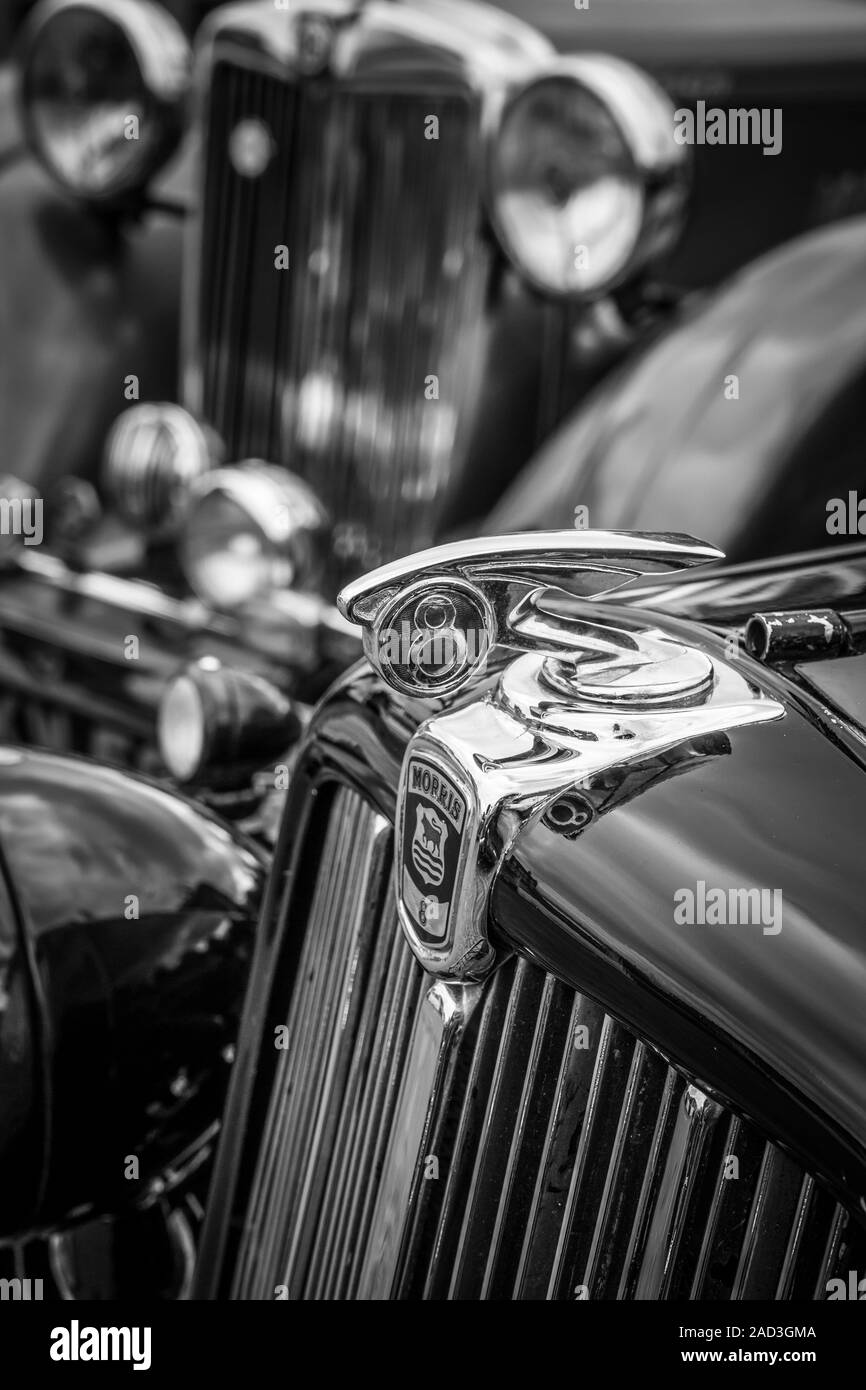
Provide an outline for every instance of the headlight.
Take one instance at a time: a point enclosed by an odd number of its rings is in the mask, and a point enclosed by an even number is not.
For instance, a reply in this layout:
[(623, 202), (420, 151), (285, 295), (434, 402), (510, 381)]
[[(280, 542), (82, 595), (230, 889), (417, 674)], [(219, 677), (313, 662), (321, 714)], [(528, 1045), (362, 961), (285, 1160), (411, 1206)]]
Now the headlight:
[(174, 150), (182, 133), (185, 103), (189, 80), (189, 47), (181, 28), (162, 7), (148, 0), (42, 0), (27, 25), (19, 59), (22, 118), (29, 142), (35, 154), (61, 183), (79, 196), (109, 202), (140, 190)]
[(507, 99), (490, 148), (491, 215), (504, 249), (527, 279), (544, 292), (564, 296), (594, 298), (618, 284), (671, 245), (679, 229), (684, 201), (688, 151), (674, 140), (674, 108), (661, 89), (642, 72), (621, 60), (594, 55), (563, 60), (554, 72), (533, 80)]
[(205, 476), (194, 486), (180, 540), (180, 562), (190, 586), (203, 600), (219, 608), (235, 608), (270, 590), (310, 587), (318, 577), (321, 568), (327, 525), (324, 510), (308, 486), (284, 470), (254, 461), (242, 467), (221, 469)]
[(167, 683), (160, 705), (157, 724), (158, 745), (164, 765), (175, 779), (183, 783), (206, 779), (218, 788), (245, 784), (252, 772), (288, 750), (296, 742), (301, 730), (301, 720), (294, 705), (270, 680), (251, 672), (224, 666), (215, 657), (205, 657), (185, 667)]
[(201, 688), (189, 674), (182, 673), (170, 681), (163, 695), (159, 708), (157, 724), (157, 738), (160, 754), (167, 769), (178, 781), (183, 782), (193, 779), (204, 762), (207, 733), (207, 719)]
[(153, 531), (167, 530), (178, 522), (186, 505), (192, 486), (198, 478), (220, 465), (224, 456), (223, 446), (215, 432), (199, 422), (180, 406), (172, 403), (143, 403), (126, 409), (114, 423), (106, 439), (102, 473), (103, 486), (120, 515), (133, 526)]

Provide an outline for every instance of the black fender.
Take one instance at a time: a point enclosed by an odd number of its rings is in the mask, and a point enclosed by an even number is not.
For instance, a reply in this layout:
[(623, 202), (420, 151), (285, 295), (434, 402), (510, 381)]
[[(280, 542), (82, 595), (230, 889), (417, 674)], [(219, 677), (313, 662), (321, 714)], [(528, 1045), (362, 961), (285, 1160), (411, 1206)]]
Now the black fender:
[(171, 212), (149, 210), (134, 221), (99, 212), (63, 193), (30, 155), (8, 151), (0, 168), (0, 334), (5, 349), (0, 357), (0, 429), (4, 445), (4, 469), (46, 493), (55, 479), (72, 473), (95, 481), (106, 430), (117, 414), (131, 403), (125, 395), (125, 378), (137, 376), (141, 400), (174, 399), (177, 392), (182, 219)]
[(194, 803), (155, 783), (92, 761), (6, 746), (0, 752), (0, 1237), (59, 1224), (75, 1217), (119, 1210), (144, 1194), (155, 1178), (193, 1146), (221, 1116), (257, 912), (267, 867), (265, 855)]
[(754, 263), (610, 377), (546, 444), (488, 516), (484, 529), (488, 534), (571, 525), (578, 505), (588, 509), (582, 523), (601, 528), (674, 531), (711, 536), (732, 561), (827, 545), (828, 501), (866, 482), (862, 445), (866, 424), (866, 218), (851, 218), (798, 239)]

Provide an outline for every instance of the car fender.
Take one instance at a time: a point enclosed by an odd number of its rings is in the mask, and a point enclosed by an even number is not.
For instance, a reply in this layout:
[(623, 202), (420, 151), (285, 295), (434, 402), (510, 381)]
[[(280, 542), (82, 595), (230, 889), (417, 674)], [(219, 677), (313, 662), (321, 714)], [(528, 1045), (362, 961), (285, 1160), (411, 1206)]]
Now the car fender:
[(0, 747), (0, 843), (4, 883), (18, 921), (10, 928), (8, 905), (0, 931), (0, 1173), (0, 1235), (119, 1207), (144, 1193), (152, 1181), (218, 1121), (221, 1113), (267, 856), (196, 804), (153, 782), (92, 761), (20, 748)]
[(859, 459), (866, 367), (866, 218), (852, 218), (798, 239), (751, 265), (607, 380), (556, 433), (502, 498), (484, 524), (487, 534), (567, 526), (582, 506), (581, 523), (592, 527), (710, 534), (732, 561), (826, 544), (828, 500), (843, 495), (863, 476)]

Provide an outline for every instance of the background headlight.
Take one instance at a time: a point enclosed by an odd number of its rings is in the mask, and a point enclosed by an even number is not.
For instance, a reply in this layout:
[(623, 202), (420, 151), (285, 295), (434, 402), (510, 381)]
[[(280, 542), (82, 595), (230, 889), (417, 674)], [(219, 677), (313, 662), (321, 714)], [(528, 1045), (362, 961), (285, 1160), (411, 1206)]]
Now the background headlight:
[(563, 60), (554, 72), (527, 83), (506, 101), (490, 150), (491, 216), (504, 249), (524, 276), (546, 294), (592, 298), (620, 283), (670, 246), (679, 230), (684, 202), (688, 152), (674, 140), (674, 108), (660, 87), (639, 70), (618, 59), (592, 55)]
[(22, 116), (30, 147), (60, 183), (82, 197), (109, 202), (140, 190), (175, 149), (183, 129), (185, 104), (189, 84), (190, 50), (182, 30), (165, 9), (149, 0), (42, 0), (26, 27), (19, 59)]
[(158, 745), (164, 765), (175, 779), (183, 783), (204, 779), (217, 789), (245, 785), (253, 770), (261, 768), (291, 748), (300, 736), (302, 722), (297, 706), (263, 675), (223, 665), (210, 655), (188, 665), (168, 681), (161, 700), (157, 724)]
[(157, 741), (163, 762), (173, 776), (182, 783), (194, 778), (204, 762), (207, 718), (201, 689), (191, 675), (182, 673), (169, 682), (161, 701), (157, 723)]
[(193, 488), (180, 539), (180, 561), (189, 585), (203, 600), (220, 608), (235, 608), (270, 590), (310, 587), (321, 572), (327, 526), (324, 510), (308, 486), (286, 471), (254, 460), (243, 467), (220, 469), (204, 476)]
[(167, 531), (177, 524), (187, 503), (191, 487), (197, 479), (224, 461), (224, 447), (215, 432), (175, 403), (143, 403), (126, 409), (115, 421), (106, 439), (102, 471), (102, 484), (119, 514), (131, 525), (153, 532)]

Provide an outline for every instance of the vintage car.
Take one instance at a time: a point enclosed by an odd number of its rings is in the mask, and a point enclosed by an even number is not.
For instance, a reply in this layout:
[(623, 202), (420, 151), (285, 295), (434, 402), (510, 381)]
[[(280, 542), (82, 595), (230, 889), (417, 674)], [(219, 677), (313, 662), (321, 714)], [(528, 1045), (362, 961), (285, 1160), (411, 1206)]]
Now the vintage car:
[[(202, 1299), (846, 1299), (866, 1296), (866, 1113), (863, 1082), (866, 983), (861, 830), (866, 803), (866, 543), (697, 573), (720, 552), (690, 536), (573, 530), (470, 539), (393, 562), (346, 587), (340, 607), (362, 630), (367, 660), (339, 679), (318, 707), (301, 740), (264, 893), (218, 1153), (198, 1247), (186, 1222), (192, 1296)], [(214, 1101), (205, 1088), (237, 997), (226, 920), (241, 951), (261, 875), (255, 856), (189, 802), (91, 762), (80, 790), (68, 759), (8, 751), (0, 764), (0, 826), (13, 945), (0, 1062), (4, 1111), (0, 1168), (7, 1231), (29, 1217), (46, 1227), (65, 1298), (87, 1289), (93, 1220), (79, 1239), (73, 1223), (124, 1203), (122, 1165), (138, 1154), (141, 1199), (176, 1151), (194, 1151)], [(53, 1080), (35, 1120), (31, 1073), (37, 1055)], [(143, 915), (132, 933), (120, 906), (140, 884)], [(157, 1239), (139, 1214), (125, 1245)], [(41, 1001), (38, 1027), (21, 1000), (28, 984)], [(80, 1076), (95, 1134), (81, 1125)], [(56, 869), (45, 874), (46, 816)], [(126, 841), (146, 824), (144, 854)]]
[[(535, 1300), (831, 1300), (866, 1297), (866, 1130), (862, 822), (866, 806), (866, 544), (702, 571), (720, 552), (685, 535), (568, 530), (470, 539), (393, 562), (343, 589), (340, 607), (361, 629), (368, 659), (337, 681), (303, 732), (264, 893), (215, 1170), (198, 1247), (187, 1219), (184, 1296), (249, 1300), (424, 1298)], [(4, 751), (0, 764), (6, 978), (1, 1040), (3, 1230), (49, 1229), (52, 1267), (65, 1297), (93, 1293), (94, 1218), (124, 1209), (124, 1167), (137, 1157), (135, 1196), (160, 1194), (178, 1229), (178, 1205), (166, 1200), (159, 1176), (200, 1145), (222, 1083), (262, 858), (190, 802), (119, 772), (38, 753)], [(114, 1242), (127, 1252), (159, 1243), (141, 1212)], [(142, 911), (133, 931), (123, 907), (138, 887)]]
[(0, 1277), (30, 1280), (31, 1297), (181, 1296), (189, 1287), (215, 1133), (221, 1116), (255, 927), (270, 859), (261, 849), (186, 798), (117, 768), (32, 749), (3, 746), (0, 756)]
[[(0, 360), (0, 417), (5, 445), (3, 501), (45, 503), (41, 545), (2, 536), (7, 563), (0, 585), (0, 732), (10, 739), (109, 758), (205, 788), (227, 814), (249, 814), (249, 766), (271, 767), (297, 718), (285, 699), (310, 706), (359, 649), (333, 604), (339, 584), (371, 566), (455, 535), (568, 524), (581, 507), (594, 527), (708, 529), (665, 512), (727, 485), (734, 453), (746, 482), (719, 539), (732, 556), (767, 554), (753, 509), (775, 509), (776, 549), (817, 544), (821, 518), (784, 540), (799, 483), (861, 358), (858, 232), (846, 216), (866, 207), (866, 12), (826, 1), (792, 20), (774, 3), (709, 17), (705, 6), (599, 3), (586, 10), (514, 0), (494, 8), (449, 0), (408, 3), (254, 3), (217, 9), (200, 28), (190, 82), (185, 38), (166, 10), (146, 0), (47, 0), (33, 10), (18, 47), (18, 105), (25, 141), (0, 141), (0, 326), (15, 349)], [(670, 139), (675, 109), (705, 100), (784, 108), (782, 148), (682, 146)], [(269, 711), (270, 738), (223, 726), (230, 706), (213, 661), (249, 672)], [(166, 683), (185, 664), (193, 672), (171, 708), (219, 725), (166, 743), (156, 735)], [(746, 276), (704, 308), (707, 291), (764, 252)], [(773, 459), (757, 456), (754, 432), (779, 423)], [(534, 485), (552, 450), (559, 458), (555, 487)], [(651, 403), (659, 441), (632, 438)], [(743, 384), (735, 404), (722, 394), (732, 373)], [(651, 488), (640, 467), (658, 441)], [(795, 437), (814, 428), (815, 449), (797, 450)], [(606, 434), (587, 443), (587, 429), (604, 417)], [(824, 387), (802, 390), (812, 371)], [(184, 6), (186, 22), (208, 7)]]
[[(45, 544), (5, 535), (0, 592), (0, 735), (14, 743), (81, 752), (184, 782), (196, 802), (97, 762), (9, 747), (0, 760), (0, 843), (7, 896), (0, 1003), (0, 1188), (27, 1194), (2, 1214), (0, 1272), (32, 1272), (65, 1299), (146, 1291), (177, 1297), (826, 1298), (863, 1268), (862, 945), (857, 922), (864, 566), (858, 508), (864, 341), (862, 170), (863, 13), (830, 3), (806, 46), (763, 34), (758, 67), (727, 42), (713, 70), (686, 27), (673, 70), (592, 7), (594, 40), (651, 68), (588, 53), (558, 6), (544, 33), (464, 2), (232, 6), (208, 20), (198, 41), (189, 143), (171, 166), (187, 118), (186, 48), (163, 12), (142, 0), (52, 0), (37, 9), (20, 48), (21, 112), (40, 166), (0, 147), (4, 327), (20, 348), (0, 363), (6, 515), (45, 501)], [(754, 215), (791, 152), (738, 151), (753, 169), (739, 237), (707, 238), (720, 188), (730, 217), (732, 164), (716, 185), (710, 148), (695, 151), (693, 227), (674, 248), (685, 205), (687, 160), (669, 138), (674, 105), (705, 92), (791, 103), (811, 141), (795, 194)], [(263, 874), (268, 873), (216, 1175), (210, 1169)], [(96, 1122), (76, 1128), (73, 1082), (91, 1067)], [(848, 499), (847, 531), (828, 535), (828, 503)], [(814, 141), (817, 106), (845, 136)], [(765, 251), (709, 297), (698, 291)], [(81, 1143), (101, 1148), (91, 1172)]]
[(686, 536), (569, 531), (482, 538), (430, 550), (383, 568), (344, 589), (340, 605), (363, 629), (368, 662), (339, 681), (315, 712), (296, 765), (264, 905), (196, 1278), (195, 1297), (251, 1299), (830, 1299), (866, 1296), (865, 960), (861, 828), (866, 807), (865, 545), (694, 575), (719, 552)]

